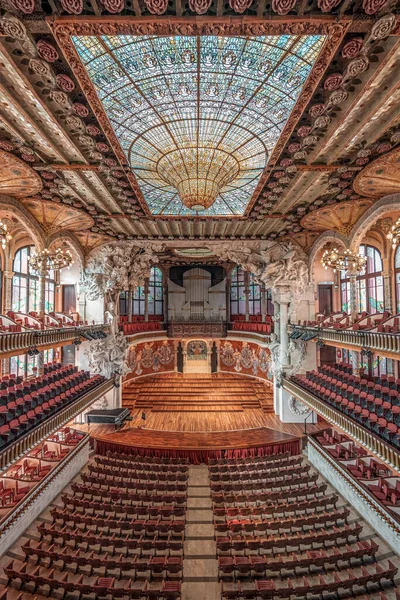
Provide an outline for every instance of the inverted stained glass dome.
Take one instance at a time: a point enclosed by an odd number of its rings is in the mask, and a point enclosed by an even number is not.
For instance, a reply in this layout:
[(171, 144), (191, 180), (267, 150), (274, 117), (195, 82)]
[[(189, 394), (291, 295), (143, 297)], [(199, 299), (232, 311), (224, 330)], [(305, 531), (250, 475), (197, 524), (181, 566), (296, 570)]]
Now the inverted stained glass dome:
[(76, 49), (88, 73), (128, 160), (150, 210), (153, 215), (212, 216), (242, 215), (252, 196), (270, 155), (321, 50), (324, 36), (297, 36), (231, 37), (204, 36), (198, 37), (120, 36), (77, 36), (73, 38)]

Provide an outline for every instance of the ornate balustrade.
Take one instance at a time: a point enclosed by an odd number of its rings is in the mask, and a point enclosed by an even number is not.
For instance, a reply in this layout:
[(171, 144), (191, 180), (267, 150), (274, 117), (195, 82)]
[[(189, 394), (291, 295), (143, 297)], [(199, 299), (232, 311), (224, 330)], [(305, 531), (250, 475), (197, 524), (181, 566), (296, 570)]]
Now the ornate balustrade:
[(344, 432), (367, 448), (377, 456), (400, 472), (400, 454), (383, 440), (354, 421), (351, 418), (332, 407), (326, 404), (321, 400), (314, 396), (292, 381), (287, 379), (283, 379), (283, 388), (323, 417), (329, 423), (339, 428)]
[(58, 346), (68, 344), (75, 339), (79, 338), (92, 331), (106, 331), (110, 330), (108, 325), (82, 326), (50, 329), (38, 331), (30, 331), (6, 333), (0, 333), (0, 358), (17, 354), (23, 354), (32, 346), (39, 347)]
[(0, 455), (0, 469), (3, 469), (18, 459), (36, 445), (69, 422), (77, 415), (81, 413), (99, 398), (113, 388), (114, 379), (105, 381), (97, 387), (91, 390), (80, 398), (40, 424), (8, 446)]
[[(390, 354), (398, 354), (400, 351), (400, 334), (364, 331), (342, 330), (309, 326), (289, 325), (289, 333), (294, 335), (295, 331), (311, 340), (314, 337), (329, 345), (348, 347), (354, 347), (354, 349), (368, 348), (376, 352), (384, 352)], [(297, 339), (302, 336), (299, 335)]]
[(221, 321), (173, 321), (168, 323), (167, 332), (169, 337), (185, 337), (202, 336), (219, 338), (227, 336), (227, 324)]

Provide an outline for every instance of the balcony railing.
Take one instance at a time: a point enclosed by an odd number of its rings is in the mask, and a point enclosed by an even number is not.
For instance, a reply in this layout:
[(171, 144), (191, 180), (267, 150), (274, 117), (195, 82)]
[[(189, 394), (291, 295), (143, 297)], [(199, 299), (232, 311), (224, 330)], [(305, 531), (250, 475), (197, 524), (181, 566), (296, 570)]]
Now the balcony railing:
[(6, 333), (0, 333), (0, 358), (4, 358), (1, 355), (23, 354), (31, 347), (51, 346), (64, 345), (82, 336), (88, 332), (101, 330), (107, 332), (110, 327), (107, 325), (94, 325), (90, 326), (85, 326), (58, 328), (36, 331), (29, 331)]
[(204, 336), (220, 338), (221, 337), (226, 337), (227, 333), (227, 326), (225, 322), (221, 321), (202, 321), (194, 320), (192, 321), (172, 321), (168, 323), (167, 331), (169, 337), (181, 337)]
[(94, 402), (113, 388), (114, 379), (104, 381), (104, 382), (84, 395), (80, 398), (40, 424), (10, 445), (0, 455), (0, 470), (5, 468), (47, 437), (67, 423), (71, 421), (74, 417), (82, 412)]
[(318, 413), (329, 423), (339, 428), (344, 432), (363, 445), (380, 458), (396, 469), (400, 471), (400, 454), (392, 447), (380, 438), (357, 423), (347, 416), (328, 405), (299, 386), (292, 381), (287, 379), (283, 379), (283, 388)]
[(298, 338), (308, 339), (317, 338), (329, 345), (342, 346), (351, 346), (357, 349), (367, 348), (377, 352), (381, 351), (395, 354), (400, 352), (400, 334), (362, 331), (344, 330), (295, 325), (289, 325), (289, 332), (291, 335), (298, 331)]

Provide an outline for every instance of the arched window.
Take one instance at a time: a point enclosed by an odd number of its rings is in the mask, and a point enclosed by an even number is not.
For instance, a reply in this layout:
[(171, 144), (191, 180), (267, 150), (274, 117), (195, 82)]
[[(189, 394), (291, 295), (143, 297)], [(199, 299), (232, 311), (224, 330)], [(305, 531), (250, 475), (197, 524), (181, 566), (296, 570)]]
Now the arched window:
[(148, 315), (163, 315), (163, 280), (162, 271), (157, 267), (152, 267), (151, 269), (149, 281), (148, 306)]
[[(26, 313), (39, 311), (39, 278), (31, 273), (29, 267), (28, 260), (35, 249), (34, 245), (23, 247), (16, 252), (13, 263), (13, 269), (14, 273), (12, 285), (12, 310), (18, 312)], [(45, 282), (45, 312), (49, 312), (54, 311), (55, 303), (55, 287), (54, 272), (51, 271)]]
[[(367, 257), (367, 262), (366, 267), (357, 278), (357, 308), (358, 312), (379, 313), (384, 311), (384, 288), (382, 272), (382, 262), (381, 255), (378, 249), (369, 245), (360, 245), (359, 254)], [(342, 311), (349, 311), (350, 291), (350, 281), (347, 273), (341, 271), (341, 295)]]
[[(262, 315), (262, 288), (257, 282), (254, 275), (250, 272), (246, 272), (240, 267), (236, 267), (233, 271), (231, 277), (231, 292), (230, 296), (231, 306), (231, 315), (246, 315), (246, 299), (245, 290), (247, 285), (249, 290), (249, 315)], [(267, 315), (273, 315), (274, 311), (271, 296), (271, 290), (265, 290), (265, 306)]]
[(245, 272), (240, 267), (236, 267), (233, 271), (231, 277), (231, 292), (230, 296), (231, 304), (231, 315), (238, 315), (246, 313), (245, 282)]
[(400, 246), (398, 246), (396, 250), (394, 263), (395, 277), (396, 302), (396, 312), (400, 314)]

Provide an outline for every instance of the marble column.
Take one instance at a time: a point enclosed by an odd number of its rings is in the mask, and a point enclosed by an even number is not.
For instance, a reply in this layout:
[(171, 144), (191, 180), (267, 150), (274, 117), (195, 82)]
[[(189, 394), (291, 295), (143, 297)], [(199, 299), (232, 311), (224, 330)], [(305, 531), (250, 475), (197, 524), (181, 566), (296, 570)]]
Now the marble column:
[(382, 274), (383, 278), (384, 294), (384, 310), (392, 313), (392, 282), (393, 272), (389, 270), (390, 271), (383, 271)]
[(129, 289), (128, 292), (127, 296), (128, 310), (127, 309), (128, 321), (129, 323), (132, 322), (132, 314), (133, 294), (132, 289)]
[(3, 313), (5, 314), (12, 309), (12, 283), (14, 272), (12, 271), (3, 271), (4, 283), (4, 304)]

